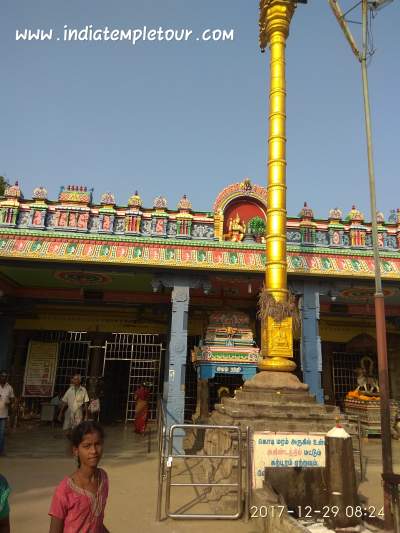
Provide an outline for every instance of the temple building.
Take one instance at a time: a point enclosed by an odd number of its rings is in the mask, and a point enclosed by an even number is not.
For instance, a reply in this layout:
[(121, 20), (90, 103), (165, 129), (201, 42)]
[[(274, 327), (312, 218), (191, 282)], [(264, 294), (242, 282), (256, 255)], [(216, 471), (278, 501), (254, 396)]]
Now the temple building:
[[(93, 191), (81, 186), (63, 186), (57, 200), (48, 200), (46, 188), (37, 187), (30, 198), (24, 198), (19, 183), (8, 187), (0, 201), (0, 302), (1, 308), (0, 369), (7, 369), (16, 392), (32, 410), (57, 392), (64, 393), (74, 372), (80, 372), (88, 386), (97, 387), (102, 402), (102, 421), (131, 420), (134, 416), (134, 391), (145, 380), (152, 388), (152, 415), (155, 416), (157, 392), (163, 394), (171, 421), (190, 420), (196, 408), (197, 380), (208, 380), (210, 410), (220, 394), (230, 392), (256, 371), (261, 338), (256, 302), (265, 277), (265, 245), (266, 189), (246, 179), (225, 188), (217, 197), (210, 212), (198, 212), (185, 195), (175, 208), (169, 208), (165, 197), (156, 197), (152, 207), (145, 207), (137, 190), (123, 206), (117, 206), (112, 192), (102, 194), (100, 204), (93, 203)], [(371, 244), (371, 225), (354, 205), (347, 214), (333, 207), (325, 220), (316, 219), (311, 208), (305, 204), (297, 217), (287, 217), (288, 286), (297, 299), (301, 314), (301, 329), (295, 337), (295, 358), (299, 377), (310, 386), (318, 401), (342, 406), (347, 392), (355, 387), (361, 359), (368, 355), (376, 365), (374, 302), (374, 265)], [(396, 362), (400, 348), (400, 210), (392, 211), (387, 221), (378, 213), (381, 266), (385, 294), (391, 398), (400, 399), (400, 367)]]

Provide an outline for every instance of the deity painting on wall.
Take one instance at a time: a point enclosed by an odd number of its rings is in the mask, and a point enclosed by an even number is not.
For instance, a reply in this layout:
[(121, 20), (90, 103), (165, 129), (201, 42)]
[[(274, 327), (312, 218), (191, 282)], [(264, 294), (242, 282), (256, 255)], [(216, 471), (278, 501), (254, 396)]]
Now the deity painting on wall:
[(102, 245), (100, 251), (100, 256), (101, 256), (105, 257), (110, 255), (110, 252), (111, 250), (109, 245)]
[(61, 244), (58, 242), (51, 242), (49, 245), (49, 247), (48, 252), (51, 254), (56, 254), (59, 252)]
[(85, 229), (87, 228), (89, 216), (88, 213), (81, 213), (78, 218), (78, 228), (81, 229)]
[(95, 246), (94, 246), (91, 244), (85, 244), (83, 248), (83, 255), (86, 256), (91, 256), (94, 254), (95, 250)]
[(184, 249), (186, 250), (182, 250), (181, 255), (181, 260), (184, 261), (191, 261), (192, 257), (192, 254), (190, 249)]
[(165, 222), (164, 219), (157, 219), (156, 221), (155, 228), (155, 232), (158, 233), (163, 233), (164, 231)]
[(61, 211), (63, 212), (60, 212), (58, 220), (58, 225), (59, 227), (63, 227), (67, 225), (67, 214), (65, 211)]
[(75, 212), (71, 212), (70, 215), (69, 220), (69, 224), (67, 224), (71, 227), (76, 227), (77, 225), (77, 214)]
[(105, 215), (103, 216), (102, 225), (102, 229), (106, 231), (109, 231), (111, 226), (111, 218), (109, 215)]
[(134, 258), (138, 258), (142, 257), (143, 253), (143, 251), (141, 247), (135, 247), (134, 252), (133, 254)]
[(42, 212), (39, 210), (35, 210), (32, 220), (32, 224), (35, 225), (41, 225), (42, 223)]
[(126, 257), (128, 253), (128, 248), (125, 246), (118, 246), (116, 249), (116, 256), (120, 258), (121, 257)]
[(175, 250), (173, 249), (166, 249), (165, 254), (166, 261), (167, 260), (174, 260), (175, 258)]

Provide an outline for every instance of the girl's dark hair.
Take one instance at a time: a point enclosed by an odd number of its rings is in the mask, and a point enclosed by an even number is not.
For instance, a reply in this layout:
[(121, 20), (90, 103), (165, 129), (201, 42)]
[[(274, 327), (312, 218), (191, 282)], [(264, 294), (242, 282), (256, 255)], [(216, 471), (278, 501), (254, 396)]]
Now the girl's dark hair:
[(101, 440), (103, 441), (105, 436), (104, 431), (101, 425), (94, 421), (85, 421), (73, 428), (70, 437), (71, 446), (78, 447), (81, 442), (82, 442), (84, 437), (88, 434), (97, 432), (100, 436)]

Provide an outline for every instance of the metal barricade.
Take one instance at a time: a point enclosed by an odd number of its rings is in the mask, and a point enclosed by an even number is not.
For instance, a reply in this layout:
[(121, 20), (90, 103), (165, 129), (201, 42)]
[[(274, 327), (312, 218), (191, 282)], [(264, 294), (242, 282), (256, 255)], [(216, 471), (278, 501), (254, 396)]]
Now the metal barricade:
[[(242, 501), (242, 441), (242, 436), (241, 429), (236, 426), (213, 425), (193, 424), (178, 424), (171, 426), (169, 431), (168, 448), (168, 452), (166, 464), (166, 484), (165, 509), (167, 517), (178, 519), (228, 519), (232, 520), (239, 519), (242, 515), (243, 510)], [(235, 514), (214, 514), (186, 513), (172, 512), (170, 508), (171, 496), (171, 487), (193, 487), (195, 490), (199, 487), (210, 488), (210, 490), (215, 487), (236, 487), (237, 491), (237, 505)], [(172, 467), (174, 460), (186, 460), (189, 459), (205, 460), (217, 459), (221, 461), (228, 460), (232, 460), (237, 461), (237, 481), (234, 483), (204, 483), (200, 482), (184, 483), (180, 483), (172, 482)], [(233, 433), (237, 440), (237, 455), (191, 455), (174, 451), (174, 438), (179, 430), (200, 430), (227, 431)]]
[(354, 458), (358, 458), (358, 462), (360, 474), (360, 481), (364, 481), (366, 476), (367, 457), (364, 456), (363, 449), (363, 439), (364, 435), (361, 424), (359, 415), (352, 415), (346, 414), (346, 420), (355, 426), (356, 430), (356, 434), (351, 436), (353, 440), (353, 450)]
[(394, 529), (394, 533), (400, 533), (400, 474), (392, 473), (388, 474), (382, 474), (382, 480), (390, 486), (391, 494), (391, 503)]

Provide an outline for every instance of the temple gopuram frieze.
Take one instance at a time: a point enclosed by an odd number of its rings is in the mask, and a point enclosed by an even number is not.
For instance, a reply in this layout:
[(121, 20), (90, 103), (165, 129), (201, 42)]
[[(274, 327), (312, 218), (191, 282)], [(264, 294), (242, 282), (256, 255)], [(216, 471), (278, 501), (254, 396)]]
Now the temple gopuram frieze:
[[(115, 196), (109, 192), (102, 194), (100, 204), (93, 203), (93, 191), (83, 186), (62, 186), (57, 201), (49, 200), (45, 187), (36, 187), (30, 199), (24, 198), (19, 182), (6, 188), (4, 195), (0, 200), (0, 256), (25, 259), (36, 259), (75, 262), (103, 262), (172, 268), (176, 267), (194, 269), (264, 272), (266, 259), (265, 246), (266, 188), (254, 184), (247, 178), (226, 188), (217, 196), (211, 212), (196, 211), (185, 194), (174, 209), (168, 208), (167, 200), (162, 196), (155, 197), (152, 208), (145, 207), (137, 191), (128, 199), (126, 206), (116, 206)], [(331, 209), (326, 220), (316, 219), (311, 208), (305, 203), (297, 217), (287, 217), (288, 273), (342, 276), (373, 277), (374, 264), (371, 246), (371, 224), (365, 221), (364, 215), (353, 205), (347, 216), (338, 208)], [(382, 275), (387, 278), (400, 279), (400, 210), (393, 210), (386, 222), (382, 213), (378, 214)]]

